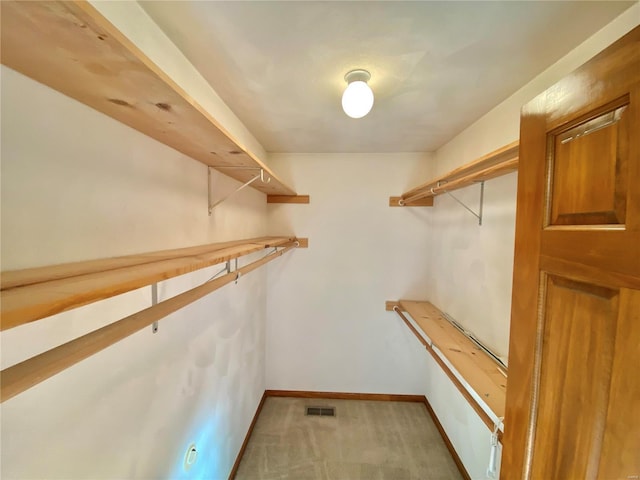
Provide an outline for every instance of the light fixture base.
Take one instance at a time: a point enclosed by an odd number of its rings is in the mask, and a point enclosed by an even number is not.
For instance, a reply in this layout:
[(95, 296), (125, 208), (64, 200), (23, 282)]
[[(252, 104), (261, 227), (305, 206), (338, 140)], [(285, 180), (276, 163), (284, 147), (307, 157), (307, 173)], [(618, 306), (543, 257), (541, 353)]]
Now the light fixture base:
[(351, 83), (355, 81), (362, 81), (366, 83), (371, 79), (371, 75), (368, 71), (361, 69), (355, 69), (350, 71), (346, 74), (344, 78), (347, 83)]

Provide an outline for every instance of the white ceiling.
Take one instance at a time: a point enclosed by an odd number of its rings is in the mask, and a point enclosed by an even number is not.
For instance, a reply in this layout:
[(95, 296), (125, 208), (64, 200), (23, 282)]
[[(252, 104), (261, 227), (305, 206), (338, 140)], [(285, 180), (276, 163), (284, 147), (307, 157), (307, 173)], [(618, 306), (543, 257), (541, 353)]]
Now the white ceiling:
[[(633, 2), (601, 1), (394, 2), (357, 2), (207, 1), (190, 0), (184, 1), (140, 1), (141, 5), (189, 59), (261, 143), (270, 152), (402, 152), (435, 150), (633, 4)], [(370, 84), (376, 95), (372, 113), (360, 120), (349, 119), (341, 110), (341, 94), (345, 87), (344, 74), (353, 68), (364, 68), (372, 73)]]

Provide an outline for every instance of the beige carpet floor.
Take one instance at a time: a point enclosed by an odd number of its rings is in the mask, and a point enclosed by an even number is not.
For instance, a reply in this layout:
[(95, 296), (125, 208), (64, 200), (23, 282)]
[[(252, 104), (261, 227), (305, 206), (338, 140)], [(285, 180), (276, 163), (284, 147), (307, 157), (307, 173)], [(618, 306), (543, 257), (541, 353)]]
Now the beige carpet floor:
[[(441, 437), (423, 404), (401, 402), (284, 398), (270, 397), (266, 400), (242, 459), (236, 476), (236, 480), (257, 480), (286, 479), (295, 480), (318, 479), (353, 480), (402, 480), (406, 479), (435, 480), (462, 479)], [(305, 416), (305, 406), (336, 406), (336, 417)]]

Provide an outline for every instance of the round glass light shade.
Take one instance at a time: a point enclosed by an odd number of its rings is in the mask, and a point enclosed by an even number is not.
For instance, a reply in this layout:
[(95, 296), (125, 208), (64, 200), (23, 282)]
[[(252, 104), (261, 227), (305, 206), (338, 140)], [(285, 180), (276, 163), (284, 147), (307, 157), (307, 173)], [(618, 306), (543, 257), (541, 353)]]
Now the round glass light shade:
[(365, 81), (352, 81), (345, 90), (342, 97), (342, 106), (345, 113), (352, 118), (361, 118), (368, 114), (372, 107), (374, 102), (374, 96), (372, 90)]

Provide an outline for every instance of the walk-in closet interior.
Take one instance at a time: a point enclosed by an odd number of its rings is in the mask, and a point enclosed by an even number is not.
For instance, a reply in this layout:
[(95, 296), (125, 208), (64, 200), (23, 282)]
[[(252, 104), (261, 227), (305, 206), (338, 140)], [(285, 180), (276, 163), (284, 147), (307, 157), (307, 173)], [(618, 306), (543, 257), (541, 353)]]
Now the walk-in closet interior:
[(638, 479), (640, 475), (640, 150), (640, 3), (636, 1), (393, 1), (4, 1), (0, 2), (1, 117), (0, 476), (9, 480), (45, 479), (474, 479)]

